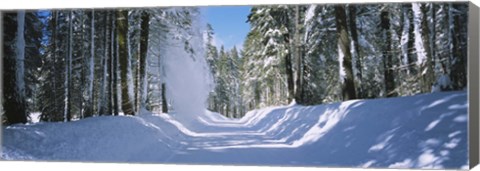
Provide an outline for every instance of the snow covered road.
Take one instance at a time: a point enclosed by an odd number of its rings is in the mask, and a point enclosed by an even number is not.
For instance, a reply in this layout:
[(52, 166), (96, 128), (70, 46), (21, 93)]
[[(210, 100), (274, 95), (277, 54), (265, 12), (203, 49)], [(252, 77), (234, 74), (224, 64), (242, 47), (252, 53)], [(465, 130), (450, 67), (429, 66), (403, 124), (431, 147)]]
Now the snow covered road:
[(202, 164), (318, 166), (366, 167), (417, 168), (466, 168), (468, 164), (467, 133), (467, 112), (468, 108), (467, 93), (463, 91), (457, 92), (445, 92), (405, 97), (369, 100), (355, 100), (338, 103), (314, 106), (303, 106), (295, 105), (265, 108), (248, 112), (242, 119), (229, 119), (215, 113), (198, 114), (195, 120), (184, 120), (176, 114), (154, 114), (145, 112), (138, 116), (106, 116), (90, 118), (66, 123), (40, 123), (25, 125), (15, 125), (3, 128), (2, 158), (8, 160), (86, 161), (93, 162), (124, 162)]

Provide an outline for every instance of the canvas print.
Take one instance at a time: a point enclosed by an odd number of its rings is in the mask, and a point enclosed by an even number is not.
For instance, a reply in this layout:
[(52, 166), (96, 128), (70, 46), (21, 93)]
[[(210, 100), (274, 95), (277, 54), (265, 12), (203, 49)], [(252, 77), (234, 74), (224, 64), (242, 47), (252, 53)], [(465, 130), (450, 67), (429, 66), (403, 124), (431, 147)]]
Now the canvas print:
[(2, 11), (3, 66), (1, 160), (184, 164), (279, 166), (451, 169), (468, 169), (469, 161), (468, 154), (467, 43), (468, 3), (463, 2), (407, 3), (331, 4), (169, 7), (137, 8), (55, 9)]

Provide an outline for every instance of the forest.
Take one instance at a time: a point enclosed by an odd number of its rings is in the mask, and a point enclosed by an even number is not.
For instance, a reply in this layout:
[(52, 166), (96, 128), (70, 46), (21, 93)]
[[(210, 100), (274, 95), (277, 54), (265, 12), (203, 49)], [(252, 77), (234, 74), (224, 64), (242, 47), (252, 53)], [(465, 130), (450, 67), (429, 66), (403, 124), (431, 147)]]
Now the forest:
[(201, 12), (198, 7), (141, 8), (121, 9), (63, 9), (23, 11), (2, 11), (3, 54), (2, 122), (6, 124), (27, 123), (31, 113), (39, 113), (40, 120), (46, 122), (67, 122), (95, 116), (122, 115), (138, 115), (144, 110), (161, 113), (168, 113), (178, 110), (173, 104), (178, 96), (175, 85), (169, 81), (175, 78), (175, 73), (167, 72), (171, 67), (182, 68), (183, 64), (177, 61), (171, 49), (181, 50), (193, 63), (205, 60), (207, 73), (203, 79), (210, 84), (205, 106), (208, 110), (220, 113), (231, 118), (241, 118), (249, 111), (265, 107), (295, 104), (307, 106), (352, 100), (408, 96), (439, 91), (464, 90), (467, 85), (467, 39), (468, 3), (446, 3), (330, 4), (252, 6), (250, 14), (244, 20), (250, 24), (250, 30), (242, 47), (224, 48), (213, 44), (214, 29), (206, 22), (202, 23)]

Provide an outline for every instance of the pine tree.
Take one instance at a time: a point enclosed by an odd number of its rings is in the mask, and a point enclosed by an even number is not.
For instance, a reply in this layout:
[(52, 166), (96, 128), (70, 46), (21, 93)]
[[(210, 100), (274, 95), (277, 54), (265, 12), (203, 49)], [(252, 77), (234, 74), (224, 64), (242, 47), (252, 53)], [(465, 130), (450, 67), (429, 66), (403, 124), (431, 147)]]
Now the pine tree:
[(305, 80), (304, 89), (304, 104), (307, 105), (320, 104), (326, 102), (331, 102), (339, 100), (329, 92), (338, 92), (334, 86), (329, 86), (329, 85), (338, 83), (338, 62), (338, 53), (331, 50), (337, 48), (335, 29), (335, 17), (333, 8), (331, 6), (323, 5), (310, 5), (306, 11), (305, 18), (305, 24), (304, 28), (305, 40), (304, 73)]
[[(214, 84), (217, 82), (217, 70), (216, 66), (218, 59), (218, 52), (216, 46), (215, 46), (213, 41), (214, 31), (211, 25), (207, 23), (207, 29), (205, 34), (206, 38), (205, 46), (206, 48), (206, 59), (209, 65), (210, 71), (212, 72)], [(211, 91), (209, 94), (209, 110), (214, 111), (218, 111), (218, 107), (216, 91)], [(211, 86), (214, 87), (214, 85)]]
[[(284, 69), (284, 73), (286, 76), (288, 94), (287, 95), (287, 102), (293, 100), (295, 93), (293, 73), (292, 52), (291, 54), (290, 45), (293, 40), (293, 35), (291, 32), (291, 15), (288, 6), (281, 5), (279, 6), (274, 6), (270, 8), (265, 8), (267, 20), (270, 16), (271, 18), (270, 22), (270, 27), (277, 30), (270, 31), (265, 28), (260, 28), (260, 32), (261, 31), (265, 33), (267, 37), (263, 41), (268, 43), (265, 46), (267, 55), (273, 55), (275, 54), (280, 56), (283, 64)], [(269, 39), (275, 41), (271, 45)]]
[[(253, 7), (248, 19), (251, 24), (251, 31), (253, 34), (249, 35), (252, 40), (258, 46), (251, 49), (246, 48), (246, 55), (252, 58), (246, 61), (247, 65), (254, 65), (254, 68), (248, 69), (252, 71), (251, 79), (262, 80), (261, 82), (251, 82), (253, 86), (251, 90), (258, 98), (256, 104), (261, 107), (268, 105), (289, 103), (293, 100), (295, 93), (293, 72), (293, 65), (291, 48), (294, 38), (292, 30), (291, 10), (286, 5), (272, 6)], [(286, 98), (282, 99), (272, 98), (276, 93), (281, 94), (286, 93)], [(260, 62), (254, 61), (259, 59), (255, 57), (261, 58)], [(280, 79), (272, 79), (279, 76), (280, 74)], [(262, 74), (256, 76), (254, 74)], [(247, 36), (247, 41), (249, 41)]]
[(234, 118), (239, 118), (242, 112), (243, 106), (241, 97), (240, 86), (240, 73), (241, 59), (238, 53), (236, 46), (235, 46), (231, 49), (230, 54), (230, 76), (229, 80), (230, 94), (229, 96), (232, 97), (232, 101), (230, 103), (232, 107), (231, 108), (231, 112)]
[[(242, 58), (243, 58), (242, 73), (242, 94), (244, 102), (242, 102), (246, 105), (246, 109), (249, 110), (259, 107), (260, 103), (260, 83), (261, 79), (257, 73), (262, 72), (262, 65), (261, 65), (257, 59), (261, 56), (257, 53), (261, 46), (258, 40), (260, 36), (258, 32), (252, 29), (248, 34), (244, 44)], [(253, 7), (252, 11), (255, 9)]]
[(217, 71), (216, 80), (217, 80), (216, 84), (215, 91), (217, 95), (217, 99), (218, 107), (217, 111), (227, 116), (229, 115), (229, 110), (228, 110), (230, 98), (228, 91), (228, 81), (229, 81), (227, 77), (229, 70), (228, 64), (229, 58), (229, 57), (223, 46), (221, 46), (219, 53), (219, 60), (218, 60), (216, 65)]

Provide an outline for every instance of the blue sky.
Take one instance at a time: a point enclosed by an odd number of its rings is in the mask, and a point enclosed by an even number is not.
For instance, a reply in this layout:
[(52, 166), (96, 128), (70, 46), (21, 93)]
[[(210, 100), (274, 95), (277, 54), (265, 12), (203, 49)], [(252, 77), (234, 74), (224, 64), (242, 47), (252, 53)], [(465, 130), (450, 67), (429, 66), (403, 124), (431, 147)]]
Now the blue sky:
[(202, 7), (202, 12), (205, 17), (207, 22), (211, 24), (214, 30), (215, 35), (215, 39), (218, 49), (223, 44), (226, 49), (234, 48), (232, 47), (236, 45), (239, 50), (250, 28), (249, 24), (246, 23), (247, 17), (250, 12), (251, 6), (210, 6), (208, 7)]

